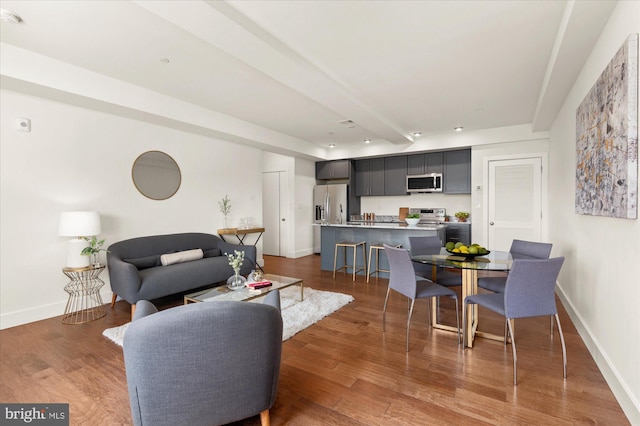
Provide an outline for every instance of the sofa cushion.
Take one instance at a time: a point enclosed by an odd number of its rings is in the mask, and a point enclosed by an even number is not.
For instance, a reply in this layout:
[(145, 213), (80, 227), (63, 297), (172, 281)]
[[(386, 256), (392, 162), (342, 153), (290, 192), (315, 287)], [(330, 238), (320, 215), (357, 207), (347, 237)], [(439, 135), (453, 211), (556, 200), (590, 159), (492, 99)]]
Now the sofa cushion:
[(136, 258), (122, 259), (126, 262), (134, 265), (139, 270), (160, 266), (161, 264), (159, 255), (153, 255), (149, 256)]
[(194, 249), (192, 250), (181, 251), (173, 253), (165, 254), (160, 256), (161, 265), (165, 266), (173, 264), (185, 262), (202, 259), (203, 257), (203, 249)]
[(216, 249), (212, 249), (206, 250), (204, 252), (204, 258), (213, 257), (221, 256), (221, 250), (218, 248), (214, 248)]

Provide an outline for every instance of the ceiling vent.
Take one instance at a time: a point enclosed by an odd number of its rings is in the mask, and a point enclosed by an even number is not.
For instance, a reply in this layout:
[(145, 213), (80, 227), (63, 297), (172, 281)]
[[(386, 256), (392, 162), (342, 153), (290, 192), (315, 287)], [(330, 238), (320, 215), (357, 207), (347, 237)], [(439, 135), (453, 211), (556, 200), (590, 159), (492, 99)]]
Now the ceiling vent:
[(5, 9), (0, 9), (0, 18), (1, 22), (14, 23), (20, 23), (22, 22), (22, 18), (16, 13), (12, 11)]
[(353, 120), (346, 120), (338, 121), (338, 123), (346, 127), (351, 128), (355, 128), (356, 126), (355, 122), (351, 121)]

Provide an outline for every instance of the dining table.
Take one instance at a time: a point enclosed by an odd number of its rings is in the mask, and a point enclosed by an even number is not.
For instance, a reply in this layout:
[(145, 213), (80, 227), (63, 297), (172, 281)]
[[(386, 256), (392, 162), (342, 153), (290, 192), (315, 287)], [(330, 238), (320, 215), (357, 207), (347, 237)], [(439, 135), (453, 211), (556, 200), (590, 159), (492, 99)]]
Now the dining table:
[[(472, 348), (475, 336), (503, 341), (504, 336), (478, 330), (478, 305), (472, 304), (465, 306), (464, 300), (467, 296), (477, 294), (478, 290), (478, 275), (479, 271), (494, 272), (507, 272), (512, 268), (513, 258), (510, 252), (492, 250), (488, 254), (479, 256), (471, 256), (448, 252), (443, 246), (438, 253), (423, 253), (411, 252), (411, 261), (432, 266), (432, 281), (437, 282), (437, 269), (446, 268), (460, 271), (462, 287), (461, 294), (461, 303), (462, 309), (466, 309), (466, 324), (462, 324), (462, 331), (467, 347)], [(458, 331), (456, 327), (452, 327), (439, 323), (438, 319), (436, 302), (434, 299), (431, 311), (431, 323), (433, 327), (449, 331)]]

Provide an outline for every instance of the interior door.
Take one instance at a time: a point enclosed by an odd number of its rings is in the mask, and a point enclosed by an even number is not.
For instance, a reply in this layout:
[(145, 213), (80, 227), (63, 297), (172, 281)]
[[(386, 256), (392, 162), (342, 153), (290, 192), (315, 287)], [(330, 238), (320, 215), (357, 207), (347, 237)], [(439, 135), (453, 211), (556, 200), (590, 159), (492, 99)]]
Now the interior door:
[(542, 157), (537, 157), (496, 160), (490, 160), (488, 164), (488, 246), (497, 250), (508, 251), (513, 239), (518, 239), (541, 242), (542, 233)]
[(286, 209), (286, 172), (263, 172), (262, 198), (263, 202), (263, 219), (265, 231), (263, 238), (263, 254), (275, 256), (286, 256), (286, 244), (287, 224), (285, 215)]

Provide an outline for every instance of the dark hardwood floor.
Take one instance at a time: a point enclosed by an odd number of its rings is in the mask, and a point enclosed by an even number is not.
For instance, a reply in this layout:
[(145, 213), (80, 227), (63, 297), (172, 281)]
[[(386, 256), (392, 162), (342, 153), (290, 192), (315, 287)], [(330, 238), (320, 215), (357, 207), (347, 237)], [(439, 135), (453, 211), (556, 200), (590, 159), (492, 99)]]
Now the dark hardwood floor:
[[(272, 425), (366, 425), (567, 424), (592, 424), (623, 425), (629, 423), (561, 305), (560, 314), (568, 350), (568, 378), (563, 380), (561, 347), (557, 337), (550, 339), (548, 318), (518, 320), (515, 325), (518, 350), (518, 387), (513, 387), (511, 347), (496, 341), (478, 339), (472, 349), (463, 350), (457, 343), (455, 334), (428, 328), (426, 300), (417, 302), (411, 327), (410, 353), (405, 353), (406, 300), (392, 293), (387, 320), (387, 332), (382, 334), (381, 319), (387, 281), (372, 279), (368, 285), (362, 276), (354, 284), (348, 275), (339, 274), (334, 281), (331, 272), (320, 271), (320, 256), (309, 256), (295, 260), (272, 257), (265, 258), (267, 272), (303, 278), (307, 287), (353, 294), (355, 301), (284, 342), (278, 399), (271, 412)], [(72, 425), (114, 425), (131, 423), (122, 349), (101, 335), (104, 329), (126, 323), (129, 319), (129, 305), (120, 301), (104, 318), (84, 325), (63, 325), (58, 317), (0, 331), (0, 402), (69, 402)], [(503, 325), (501, 318), (487, 311), (480, 311), (481, 329), (501, 333)], [(441, 307), (442, 322), (455, 324), (453, 302), (444, 298)], [(183, 302), (181, 296), (155, 301), (164, 309)], [(237, 423), (243, 425), (259, 425), (259, 417)]]

